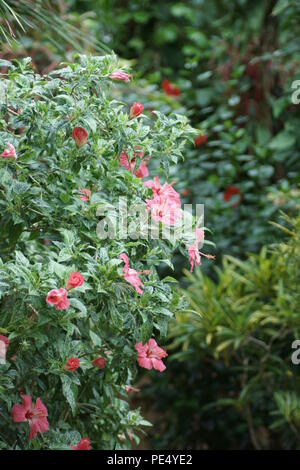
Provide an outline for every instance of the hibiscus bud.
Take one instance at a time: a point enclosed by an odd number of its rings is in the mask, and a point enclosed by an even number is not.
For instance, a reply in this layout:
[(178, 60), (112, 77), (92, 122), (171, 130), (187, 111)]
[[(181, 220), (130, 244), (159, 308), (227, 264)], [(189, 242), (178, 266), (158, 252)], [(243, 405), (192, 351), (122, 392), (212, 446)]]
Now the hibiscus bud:
[(111, 79), (117, 81), (123, 81), (127, 83), (131, 80), (130, 79), (131, 76), (127, 73), (123, 71), (116, 71), (112, 73), (111, 73), (109, 77)]
[(140, 389), (133, 387), (129, 385), (126, 385), (125, 388), (126, 392), (129, 394), (133, 392), (139, 392), (140, 390)]
[(76, 144), (77, 148), (81, 148), (86, 142), (88, 137), (88, 133), (87, 132), (84, 128), (80, 127), (75, 127), (72, 132), (72, 136)]
[(207, 135), (205, 134), (201, 135), (199, 135), (194, 139), (194, 143), (196, 147), (200, 147), (202, 145), (206, 144), (207, 140)]
[(179, 91), (181, 90), (169, 81), (167, 80), (163, 80), (162, 85), (162, 87), (164, 91), (167, 96), (179, 96), (181, 92)]
[(80, 286), (83, 285), (84, 281), (84, 277), (78, 272), (73, 272), (71, 273), (70, 273), (69, 277), (66, 283), (66, 288), (69, 290)]
[(230, 199), (235, 196), (239, 196), (238, 200), (234, 203), (232, 205), (233, 208), (235, 208), (241, 203), (242, 199), (242, 195), (240, 189), (236, 186), (229, 186), (223, 194), (223, 199), (225, 202), (229, 202)]
[(71, 445), (71, 448), (74, 450), (91, 450), (90, 445), (90, 440), (87, 438), (82, 438), (77, 444), (76, 446)]
[(106, 365), (106, 361), (104, 357), (99, 357), (95, 359), (92, 362), (93, 366), (99, 369), (104, 369)]
[(142, 113), (144, 108), (142, 104), (138, 101), (136, 102), (134, 102), (130, 109), (130, 117), (133, 118), (137, 117)]
[(74, 358), (72, 355), (67, 361), (65, 367), (66, 370), (71, 372), (77, 370), (80, 364), (78, 358)]

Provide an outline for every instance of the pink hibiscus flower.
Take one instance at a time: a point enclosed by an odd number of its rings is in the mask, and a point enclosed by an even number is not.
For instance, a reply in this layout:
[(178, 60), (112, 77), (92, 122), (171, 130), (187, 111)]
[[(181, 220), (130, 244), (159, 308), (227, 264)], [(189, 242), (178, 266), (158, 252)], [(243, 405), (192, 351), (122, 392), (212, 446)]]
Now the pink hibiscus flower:
[(181, 205), (180, 195), (174, 190), (173, 185), (177, 182), (175, 181), (174, 181), (170, 184), (166, 183), (165, 182), (163, 186), (160, 185), (158, 176), (156, 176), (153, 181), (150, 180), (144, 183), (145, 188), (146, 187), (150, 187), (152, 190), (154, 196), (159, 196), (165, 199), (170, 203), (172, 203), (180, 207)]
[(8, 145), (6, 149), (0, 154), (0, 157), (5, 158), (12, 158), (17, 159), (17, 155), (14, 146), (12, 144), (8, 143)]
[(200, 266), (201, 264), (201, 255), (209, 259), (215, 259), (215, 256), (206, 254), (199, 251), (198, 246), (200, 242), (204, 240), (204, 230), (199, 228), (196, 228), (195, 233), (196, 239), (194, 243), (188, 248), (188, 252), (190, 264), (191, 265), (190, 272), (193, 272), (194, 267)]
[(174, 225), (176, 221), (182, 218), (182, 214), (180, 196), (172, 187), (175, 181), (170, 184), (166, 183), (162, 186), (160, 185), (158, 176), (156, 176), (153, 181), (148, 181), (144, 183), (145, 186), (151, 188), (153, 193), (153, 199), (146, 200), (146, 204), (147, 210), (151, 212), (151, 215), (154, 220), (159, 221), (167, 225)]
[[(148, 161), (149, 161), (151, 157), (143, 158), (144, 156), (144, 152), (142, 151), (134, 153), (134, 154), (133, 158), (132, 158), (129, 163), (129, 157), (127, 153), (123, 151), (122, 151), (120, 155), (120, 165), (125, 167), (127, 171), (131, 171), (137, 178), (143, 178), (148, 176), (149, 172), (147, 167)], [(136, 163), (136, 157), (139, 156), (141, 160), (141, 163), (138, 169), (135, 169)]]
[(27, 395), (21, 395), (22, 400), (22, 404), (17, 404), (12, 407), (12, 415), (13, 421), (17, 423), (22, 422), (29, 422), (30, 430), (28, 438), (30, 440), (35, 438), (38, 432), (41, 433), (47, 432), (49, 429), (49, 424), (47, 420), (48, 413), (46, 407), (38, 397), (34, 406), (31, 397)]
[(137, 351), (138, 355), (138, 363), (140, 367), (150, 370), (153, 368), (161, 372), (163, 372), (166, 368), (166, 367), (161, 359), (168, 356), (165, 350), (159, 347), (154, 339), (150, 338), (147, 343), (143, 347), (142, 342), (137, 343), (135, 347)]
[(67, 293), (66, 289), (62, 288), (58, 289), (53, 289), (49, 291), (46, 298), (46, 302), (50, 305), (55, 305), (56, 310), (64, 310), (68, 308), (69, 308), (70, 304), (69, 300), (67, 297)]
[(91, 196), (91, 190), (87, 188), (78, 188), (78, 191), (81, 195), (80, 200), (84, 202), (88, 202), (90, 200)]
[(151, 216), (155, 221), (159, 222), (159, 221), (166, 225), (174, 225), (178, 220), (182, 218), (182, 211), (180, 207), (176, 204), (169, 200), (163, 197), (157, 197), (157, 196), (150, 200), (146, 200), (146, 206), (147, 210), (151, 212)]
[(123, 271), (124, 279), (132, 285), (135, 289), (138, 294), (142, 294), (144, 289), (144, 286), (142, 282), (138, 276), (140, 274), (149, 274), (153, 271), (150, 270), (139, 272), (135, 270), (130, 268), (128, 256), (124, 253), (120, 254), (120, 259), (124, 261), (125, 265), (123, 269)]

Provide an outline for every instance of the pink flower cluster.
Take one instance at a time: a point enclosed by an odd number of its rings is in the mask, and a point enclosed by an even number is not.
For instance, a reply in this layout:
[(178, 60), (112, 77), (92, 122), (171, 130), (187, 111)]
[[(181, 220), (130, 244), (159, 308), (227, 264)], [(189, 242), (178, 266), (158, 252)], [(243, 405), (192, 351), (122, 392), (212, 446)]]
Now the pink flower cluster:
[(160, 185), (158, 176), (156, 176), (153, 181), (148, 181), (144, 183), (145, 186), (151, 188), (153, 193), (153, 199), (147, 199), (146, 204), (147, 210), (151, 212), (151, 216), (155, 221), (159, 221), (167, 225), (174, 225), (176, 221), (182, 218), (182, 214), (180, 196), (174, 189), (173, 186), (174, 182), (170, 184), (166, 183), (162, 186)]
[(69, 308), (70, 304), (69, 300), (67, 296), (67, 291), (80, 286), (84, 283), (84, 279), (82, 275), (78, 272), (71, 272), (66, 283), (66, 288), (53, 289), (48, 292), (46, 299), (47, 304), (55, 306), (56, 310), (65, 310)]

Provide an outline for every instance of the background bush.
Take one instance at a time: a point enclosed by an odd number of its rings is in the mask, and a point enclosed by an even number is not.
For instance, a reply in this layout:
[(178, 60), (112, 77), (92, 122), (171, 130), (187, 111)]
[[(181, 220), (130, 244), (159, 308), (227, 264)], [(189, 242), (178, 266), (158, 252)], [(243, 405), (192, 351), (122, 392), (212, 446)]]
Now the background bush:
[(223, 266), (218, 271), (218, 283), (200, 273), (189, 277), (190, 285), (186, 292), (192, 309), (190, 313), (178, 314), (171, 332), (172, 343), (171, 350), (178, 350), (177, 354), (173, 354), (168, 374), (158, 379), (149, 387), (145, 387), (145, 396), (149, 398), (160, 392), (160, 400), (155, 401), (155, 407), (160, 414), (158, 433), (152, 433), (154, 447), (165, 448), (248, 448), (261, 449), (280, 448), (288, 449), (299, 448), (299, 367), (292, 364), (292, 342), (299, 337), (299, 295), (297, 288), (299, 281), (300, 233), (300, 218), (288, 220), (289, 228), (283, 229), (288, 241), (274, 246), (265, 247), (256, 255), (251, 255), (245, 262), (229, 256), (223, 258)]

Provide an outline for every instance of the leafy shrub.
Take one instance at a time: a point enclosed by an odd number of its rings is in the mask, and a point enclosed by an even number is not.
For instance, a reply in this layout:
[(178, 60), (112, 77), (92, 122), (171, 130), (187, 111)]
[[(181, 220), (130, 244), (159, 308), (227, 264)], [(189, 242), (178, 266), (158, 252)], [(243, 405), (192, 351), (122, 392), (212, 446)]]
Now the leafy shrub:
[(300, 216), (296, 219), (285, 219), (284, 234), (289, 237), (288, 241), (273, 246), (263, 247), (259, 254), (250, 256), (245, 262), (229, 256), (223, 259), (222, 269), (217, 269), (218, 279), (217, 283), (201, 273), (189, 277), (189, 286), (186, 292), (191, 308), (190, 313), (178, 314), (171, 331), (173, 355), (167, 374), (155, 380), (150, 387), (145, 389), (146, 397), (157, 393), (162, 398), (156, 404), (161, 414), (168, 405), (173, 414), (162, 414), (162, 428), (159, 439), (154, 435), (154, 446), (184, 448), (277, 448), (294, 449), (299, 448), (300, 405), (299, 386), (299, 366), (292, 364), (292, 343), (300, 337), (299, 261), (300, 257)]
[[(139, 410), (130, 410), (125, 387), (133, 382), (137, 371), (137, 355), (134, 347), (139, 341), (145, 343), (153, 334), (159, 343), (165, 342), (169, 317), (181, 306), (180, 296), (171, 289), (172, 279), (160, 280), (155, 268), (164, 261), (168, 263), (175, 244), (164, 240), (133, 239), (129, 236), (103, 239), (97, 236), (97, 225), (104, 220), (97, 210), (118, 207), (119, 197), (126, 197), (130, 208), (138, 203), (144, 205), (150, 191), (133, 173), (120, 166), (120, 154), (125, 149), (131, 156), (137, 147), (160, 162), (166, 178), (167, 159), (180, 158), (186, 136), (190, 138), (193, 132), (184, 117), (173, 115), (169, 119), (158, 112), (150, 118), (144, 115), (132, 120), (124, 103), (110, 98), (111, 77), (129, 80), (129, 75), (119, 71), (115, 56), (88, 58), (82, 55), (77, 62), (43, 77), (35, 74), (30, 66), (30, 59), (8, 65), (8, 75), (1, 80), (0, 131), (0, 350), (0, 444), (1, 448), (42, 449), (69, 448), (81, 439), (89, 438), (93, 449), (129, 448), (131, 439), (139, 440), (135, 432), (148, 423), (141, 417)], [(49, 420), (49, 431), (28, 442), (28, 424), (17, 422), (29, 420), (32, 432), (46, 429), (45, 419)], [(140, 278), (134, 268), (152, 270)], [(44, 422), (34, 421), (36, 412), (43, 415)], [(137, 216), (128, 212), (129, 224)], [(20, 393), (23, 397), (25, 407), (20, 407)], [(80, 446), (87, 447), (87, 441), (82, 441)], [(137, 156), (135, 166), (141, 164)], [(46, 419), (44, 405), (49, 412)], [(28, 396), (32, 396), (32, 407)]]

